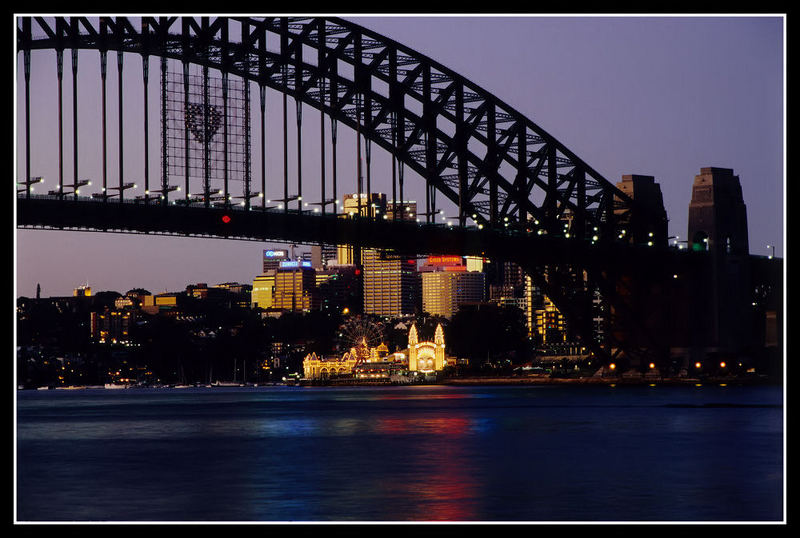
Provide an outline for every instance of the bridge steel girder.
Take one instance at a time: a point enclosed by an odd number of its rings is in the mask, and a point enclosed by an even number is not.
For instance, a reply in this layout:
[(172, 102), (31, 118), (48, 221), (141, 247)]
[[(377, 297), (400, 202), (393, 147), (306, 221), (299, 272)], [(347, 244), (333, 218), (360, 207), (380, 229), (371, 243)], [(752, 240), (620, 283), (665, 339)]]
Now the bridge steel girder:
[[(461, 208), (463, 214), (486, 226), (527, 225), (528, 215), (554, 234), (566, 212), (577, 216), (585, 229), (599, 228), (599, 240), (617, 240), (615, 221), (630, 221), (630, 212), (642, 213), (645, 223), (652, 216), (550, 134), (491, 93), (422, 54), (356, 24), (337, 18), (281, 18), (221, 17), (209, 22), (206, 17), (144, 17), (138, 26), (125, 17), (100, 17), (98, 22), (85, 17), (33, 17), (34, 25), (18, 25), (17, 50), (60, 49), (68, 48), (110, 50), (161, 56), (214, 69), (275, 89), (317, 109), (359, 132), (422, 176), (430, 186)], [(241, 41), (230, 41), (231, 24), (238, 24)], [(392, 118), (397, 118), (403, 132), (394, 140)], [(369, 106), (368, 114), (356, 106), (359, 94)], [(318, 51), (316, 56), (302, 54), (303, 47)], [(342, 65), (350, 66), (351, 77), (343, 75)], [(277, 50), (268, 46), (275, 40), (284, 44)], [(34, 31), (45, 33), (34, 38)], [(666, 244), (666, 237), (655, 240)]]
[[(650, 249), (619, 244), (594, 244), (551, 237), (509, 233), (501, 230), (469, 228), (404, 221), (379, 220), (293, 212), (255, 208), (248, 209), (151, 204), (136, 200), (116, 204), (89, 198), (61, 200), (54, 196), (33, 195), (17, 197), (17, 226), (24, 228), (60, 229), (64, 230), (175, 235), (260, 241), (281, 241), (334, 244), (358, 243), (364, 247), (385, 249), (408, 255), (449, 254), (455, 249), (462, 254), (514, 262), (523, 267), (566, 265), (593, 271), (607, 270), (609, 266), (627, 267), (633, 264), (643, 271), (658, 271), (658, 275), (673, 271), (688, 271), (691, 266), (691, 256), (667, 249)], [(231, 219), (228, 223), (221, 219), (226, 215)]]
[[(360, 133), (426, 179), (426, 192), (440, 192), (458, 207), (460, 224), (471, 218), (484, 230), (426, 230), (429, 240), (412, 225), (407, 234), (392, 232), (382, 247), (419, 252), (439, 252), (437, 239), (448, 237), (442, 247), (521, 263), (563, 312), (584, 320), (586, 315), (567, 303), (569, 294), (560, 294), (559, 287), (535, 274), (547, 265), (553, 280), (558, 267), (582, 267), (613, 296), (613, 284), (602, 267), (610, 265), (640, 269), (666, 244), (666, 237), (655, 237), (656, 250), (620, 242), (618, 234), (626, 222), (649, 222), (653, 216), (539, 126), (483, 88), (420, 53), (354, 23), (337, 18), (168, 17), (142, 17), (139, 26), (126, 17), (32, 17), (32, 24), (17, 23), (17, 50), (76, 49), (110, 50), (163, 57), (214, 69), (277, 90), (324, 113)], [(255, 230), (279, 229), (299, 240), (341, 242), (343, 235), (367, 244), (385, 223), (373, 222), (332, 238), (327, 226), (287, 228), (272, 213), (254, 214), (236, 219), (256, 226)], [(170, 207), (171, 212), (149, 222), (176, 227), (176, 233), (205, 235), (209, 232), (191, 225), (201, 219), (196, 209)], [(105, 230), (129, 211), (125, 204), (109, 204), (108, 210), (75, 211), (83, 217), (108, 218), (108, 224), (93, 220), (88, 227)], [(572, 223), (570, 235), (578, 241), (565, 241), (562, 225), (567, 216)], [(298, 238), (299, 231), (314, 228), (314, 235)], [(337, 221), (331, 229), (342, 230), (351, 226)], [(544, 236), (527, 234), (533, 226), (543, 231)], [(664, 272), (666, 265), (653, 265), (654, 274)], [(239, 42), (229, 39), (238, 24)], [(648, 223), (654, 231), (662, 230), (659, 222)], [(597, 234), (597, 246), (584, 241)], [(242, 238), (262, 233), (241, 231)], [(475, 241), (474, 237), (491, 238), (492, 242)], [(270, 232), (263, 239), (280, 239)], [(304, 47), (318, 53), (303, 55)], [(563, 270), (562, 278), (569, 280), (569, 270)], [(594, 345), (583, 330), (585, 343)], [(586, 296), (574, 301), (585, 305)], [(24, 210), (30, 218), (31, 205)], [(81, 228), (80, 218), (72, 224)], [(520, 232), (519, 236), (499, 232)]]

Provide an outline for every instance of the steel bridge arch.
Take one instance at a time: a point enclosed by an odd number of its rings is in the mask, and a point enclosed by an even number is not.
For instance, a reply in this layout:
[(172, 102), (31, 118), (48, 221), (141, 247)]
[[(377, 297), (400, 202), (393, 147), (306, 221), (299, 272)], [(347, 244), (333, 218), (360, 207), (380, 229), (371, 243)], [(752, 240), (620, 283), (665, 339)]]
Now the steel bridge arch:
[[(26, 52), (39, 49), (92, 49), (154, 55), (211, 68), (280, 91), (359, 132), (426, 179), (426, 198), (440, 192), (458, 207), (461, 226), (470, 218), (479, 225), (530, 228), (529, 219), (544, 233), (584, 238), (596, 235), (600, 241), (616, 240), (621, 226), (638, 228), (640, 237), (649, 232), (659, 233), (667, 228), (542, 128), (486, 90), (422, 54), (362, 26), (337, 18), (277, 18), (141, 17), (139, 30), (128, 17), (101, 17), (96, 22), (85, 17), (19, 18), (17, 48)], [(230, 40), (232, 23), (238, 25), (241, 41)], [(277, 50), (266, 45), (276, 39), (279, 44)], [(656, 237), (656, 244), (666, 244), (666, 237)], [(303, 50), (311, 50), (317, 57), (313, 60)], [(562, 228), (568, 219), (569, 230)]]
[[(653, 240), (655, 248), (666, 247), (666, 222), (622, 192), (550, 134), (491, 93), (422, 54), (366, 28), (338, 18), (166, 17), (141, 17), (137, 24), (127, 17), (52, 17), (18, 17), (17, 48), (24, 53), (27, 78), (32, 50), (86, 49), (141, 54), (147, 66), (150, 55), (205, 67), (257, 83), (262, 91), (268, 86), (349, 126), (419, 174), (426, 181), (426, 198), (434, 203), (437, 191), (457, 205), (462, 227), (470, 217), (478, 226), (529, 234), (532, 230), (563, 242), (561, 249), (571, 250), (567, 244), (590, 239), (606, 245)], [(618, 268), (583, 270), (569, 263), (563, 266), (548, 265), (545, 272), (537, 263), (523, 267), (576, 326), (581, 337), (600, 354), (609, 357), (608, 349), (591, 342), (591, 292), (598, 286), (606, 297), (617, 298)], [(625, 313), (627, 325), (639, 325), (636, 310), (616, 299), (615, 316)], [(622, 350), (626, 343), (609, 334), (610, 349)], [(403, 178), (401, 166), (400, 196), (402, 200)], [(164, 204), (169, 189), (163, 184)], [(229, 38), (238, 31), (240, 41)], [(278, 48), (267, 45), (277, 40)]]

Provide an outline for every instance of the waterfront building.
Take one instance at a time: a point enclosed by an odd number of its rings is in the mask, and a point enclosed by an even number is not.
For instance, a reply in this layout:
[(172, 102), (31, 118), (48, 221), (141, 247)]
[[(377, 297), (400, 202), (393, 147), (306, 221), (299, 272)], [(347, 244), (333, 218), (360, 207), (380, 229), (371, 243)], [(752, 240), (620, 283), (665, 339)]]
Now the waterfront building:
[(303, 363), (304, 379), (324, 379), (334, 377), (339, 377), (352, 376), (354, 368), (358, 360), (355, 354), (348, 351), (340, 358), (326, 358), (318, 356), (313, 352), (305, 357)]
[(407, 354), (408, 358), (408, 370), (412, 372), (430, 373), (440, 371), (447, 365), (445, 354), (445, 343), (442, 325), (438, 324), (435, 330), (433, 341), (419, 341), (416, 324), (413, 324), (409, 331)]
[(310, 261), (285, 261), (280, 264), (275, 277), (275, 290), (273, 302), (273, 308), (288, 311), (309, 311), (319, 309), (319, 299), (316, 286), (315, 272), (311, 265)]
[(441, 324), (437, 325), (434, 335), (433, 341), (420, 341), (415, 323), (409, 329), (407, 349), (390, 353), (386, 345), (382, 343), (375, 347), (368, 347), (365, 337), (358, 345), (353, 347), (339, 358), (326, 358), (318, 356), (314, 353), (308, 354), (303, 361), (304, 377), (308, 379), (322, 379), (334, 377), (351, 377), (357, 380), (365, 380), (369, 381), (390, 379), (394, 376), (404, 376), (412, 372), (429, 374), (441, 371), (445, 366), (455, 364), (455, 360), (446, 358), (444, 332)]

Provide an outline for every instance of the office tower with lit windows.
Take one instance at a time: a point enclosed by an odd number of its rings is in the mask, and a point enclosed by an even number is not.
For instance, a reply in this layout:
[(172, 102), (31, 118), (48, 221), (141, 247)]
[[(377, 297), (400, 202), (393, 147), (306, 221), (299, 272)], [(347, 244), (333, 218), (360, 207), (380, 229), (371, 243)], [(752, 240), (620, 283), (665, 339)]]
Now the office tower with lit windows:
[(265, 273), (258, 276), (253, 280), (251, 296), (251, 307), (254, 308), (268, 309), (272, 308), (275, 290), (276, 273)]
[(422, 272), (422, 295), (423, 311), (450, 319), (457, 312), (462, 304), (483, 302), (484, 297), (485, 275), (480, 272), (466, 272), (466, 265), (446, 266), (439, 270)]
[(485, 275), (480, 271), (470, 271), (469, 267), (476, 268), (466, 258), (458, 255), (437, 255), (428, 257), (423, 265), (419, 267), (422, 289), (422, 301), (423, 311), (448, 318), (452, 317), (463, 304), (484, 302), (485, 296)]
[(272, 249), (263, 251), (262, 268), (262, 273), (267, 274), (272, 273), (274, 274), (280, 266), (281, 261), (287, 261), (289, 257), (288, 251), (283, 249)]
[(416, 258), (412, 256), (402, 256), (375, 249), (365, 249), (362, 256), (363, 268), (363, 287), (364, 313), (388, 317), (398, 317), (413, 314), (421, 307), (420, 289)]
[(388, 220), (395, 220), (416, 221), (420, 220), (417, 214), (417, 205), (416, 201), (408, 201), (392, 200), (387, 203), (386, 212), (386, 216)]
[[(357, 215), (363, 217), (382, 218), (386, 213), (387, 206), (386, 195), (381, 193), (372, 193), (368, 195), (365, 192), (360, 194), (348, 194), (343, 197), (342, 209), (339, 218), (353, 218)], [(361, 265), (361, 260), (359, 254), (359, 249), (351, 245), (339, 245), (337, 248), (337, 260), (340, 265)]]
[[(421, 308), (421, 289), (416, 257), (395, 254), (377, 249), (366, 249), (362, 252), (364, 313), (390, 317), (396, 317), (413, 314)], [(398, 220), (416, 221), (416, 202), (409, 201), (385, 203), (385, 196), (380, 194), (385, 205), (382, 213), (389, 220), (395, 220), (395, 213)]]
[(540, 305), (535, 311), (537, 340), (540, 344), (545, 346), (559, 343), (563, 343), (568, 340), (567, 333), (567, 320), (547, 295), (542, 297)]
[(486, 265), (489, 301), (501, 306), (514, 306), (521, 309), (524, 313), (526, 307), (525, 286), (525, 274), (521, 267), (515, 263), (511, 262), (494, 262)]
[(272, 308), (287, 311), (311, 311), (319, 308), (319, 299), (316, 284), (315, 272), (310, 261), (283, 261), (280, 265), (275, 275), (275, 290)]
[(136, 321), (136, 310), (132, 308), (114, 309), (105, 308), (102, 312), (91, 311), (90, 316), (90, 330), (91, 338), (100, 343), (126, 343), (130, 342), (130, 328)]

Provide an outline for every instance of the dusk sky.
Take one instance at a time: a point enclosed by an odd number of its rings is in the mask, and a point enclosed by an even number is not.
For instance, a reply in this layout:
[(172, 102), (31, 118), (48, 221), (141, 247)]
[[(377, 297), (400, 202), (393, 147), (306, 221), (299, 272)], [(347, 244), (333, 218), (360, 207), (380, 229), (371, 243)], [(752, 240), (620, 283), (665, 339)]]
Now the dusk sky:
[[(705, 166), (732, 168), (741, 181), (748, 216), (750, 254), (769, 255), (768, 245), (776, 245), (775, 255), (784, 256), (785, 21), (781, 16), (655, 17), (427, 16), (343, 17), (412, 48), (473, 81), (537, 123), (613, 184), (626, 174), (652, 175), (660, 185), (669, 219), (669, 235), (685, 240), (693, 177)], [(261, 272), (261, 251), (278, 244), (227, 240), (62, 231), (16, 230), (16, 295), (34, 296), (39, 282), (43, 296), (71, 295), (74, 288), (87, 282), (94, 292), (109, 290), (121, 292), (140, 287), (155, 293), (184, 290), (191, 283), (251, 282)], [(32, 147), (32, 175), (46, 177), (43, 192), (58, 186), (57, 100), (54, 52), (33, 53), (32, 118), (35, 141)], [(99, 53), (83, 50), (79, 55), (79, 175), (100, 184), (100, 114)], [(141, 182), (142, 85), (140, 56), (125, 56), (125, 180)], [(282, 143), (279, 93), (268, 91), (267, 177), (275, 181), (274, 193), (282, 192)], [(310, 198), (318, 187), (319, 155), (318, 144), (319, 112), (305, 106), (303, 120), (309, 136), (303, 147), (303, 178)], [(116, 56), (109, 54), (108, 103), (109, 183), (117, 184)], [(72, 181), (72, 82), (70, 50), (64, 54), (64, 183)], [(355, 191), (355, 136), (343, 126), (340, 130), (338, 173), (340, 195)], [(17, 145), (16, 178), (24, 176), (24, 82), (20, 52), (17, 73)], [(372, 164), (373, 189), (391, 194), (391, 161), (387, 154), (375, 148)], [(261, 166), (258, 133), (258, 91), (253, 86), (253, 178), (260, 185)], [(150, 60), (150, 129), (158, 125), (158, 63)], [(158, 131), (150, 131), (151, 182), (156, 183), (160, 168)], [(425, 204), (421, 178), (408, 174), (406, 196)], [(295, 178), (293, 104), (290, 98), (290, 185)]]

